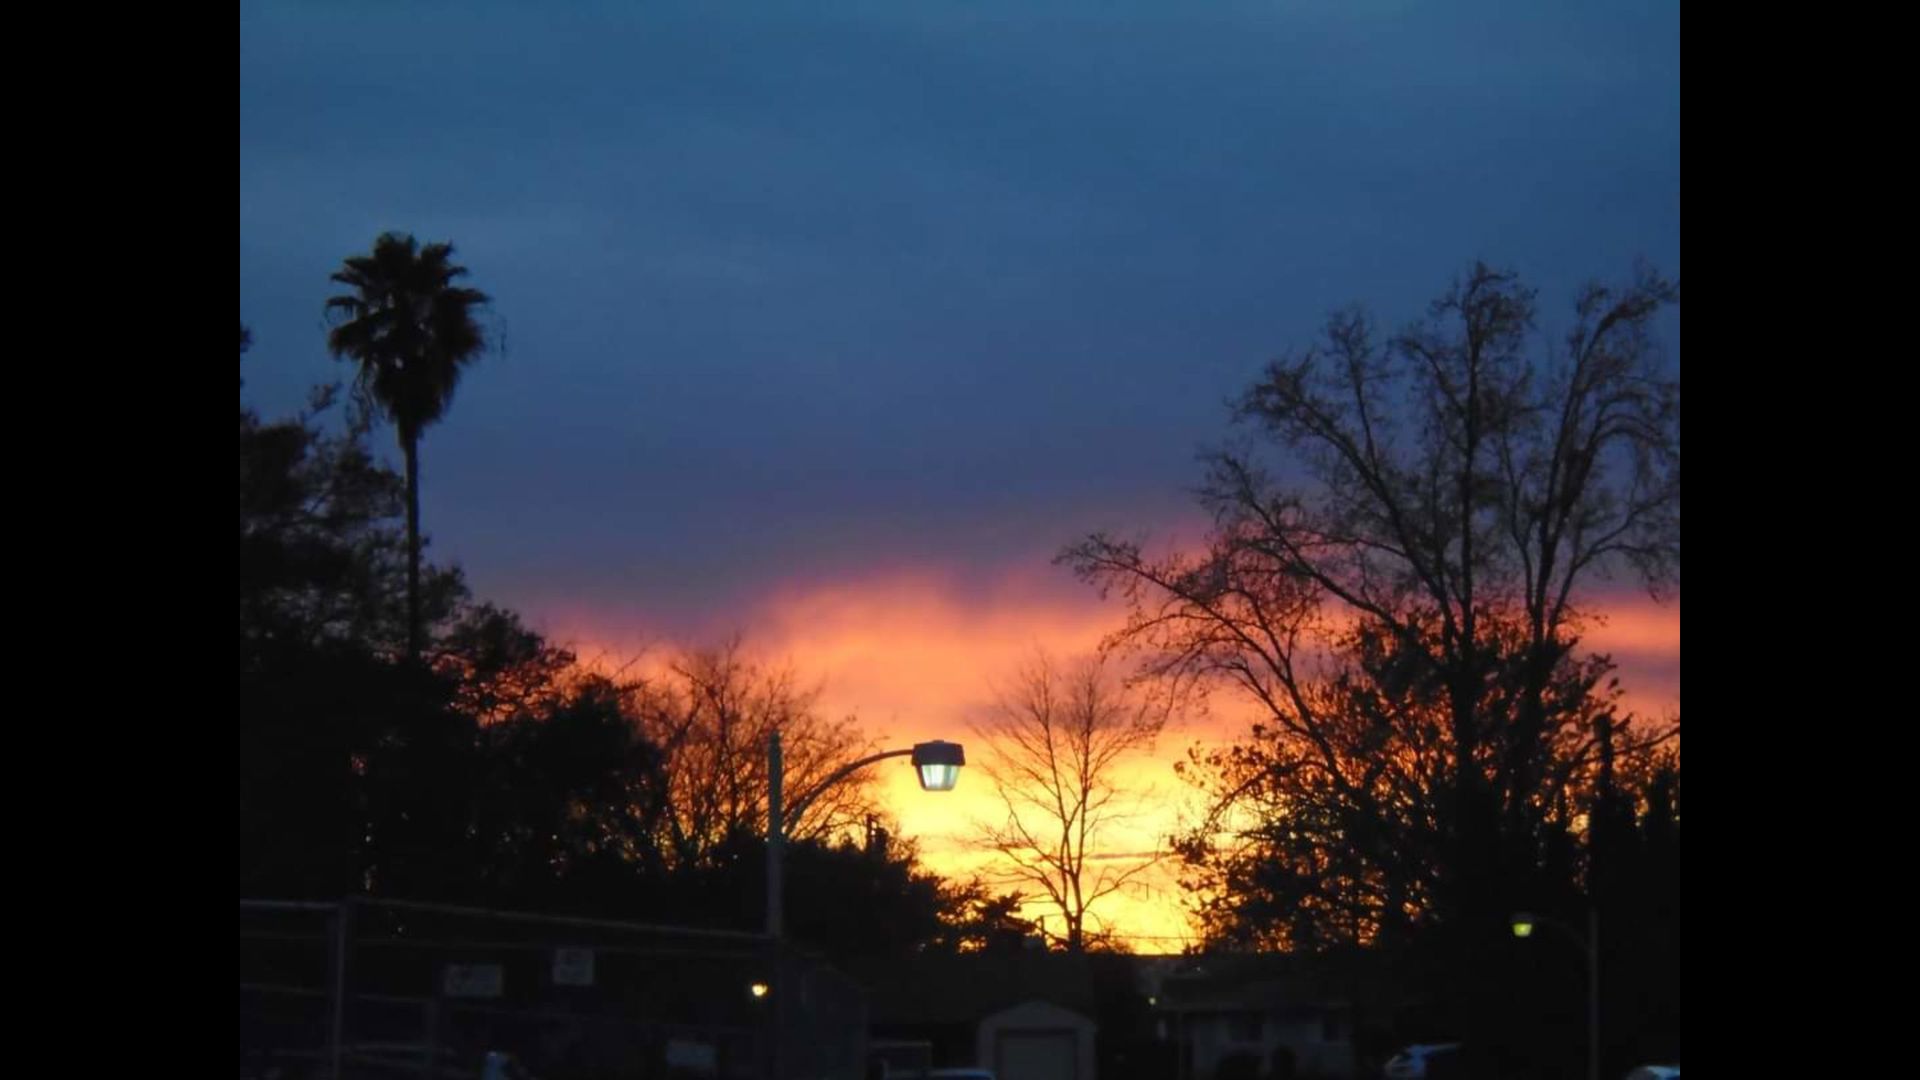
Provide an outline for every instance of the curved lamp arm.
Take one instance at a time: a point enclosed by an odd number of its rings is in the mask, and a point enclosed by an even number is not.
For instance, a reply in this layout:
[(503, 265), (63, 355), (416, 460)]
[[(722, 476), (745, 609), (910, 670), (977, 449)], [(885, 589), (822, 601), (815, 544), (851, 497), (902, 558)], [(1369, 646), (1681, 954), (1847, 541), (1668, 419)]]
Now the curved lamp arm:
[(1536, 925), (1546, 925), (1566, 935), (1584, 951), (1591, 951), (1595, 941), (1569, 924), (1556, 918), (1536, 913), (1516, 913), (1510, 920), (1516, 936), (1524, 938), (1530, 935), (1532, 927)]
[[(893, 757), (910, 756), (922, 788), (929, 791), (950, 791), (957, 782), (959, 769), (965, 764), (964, 748), (959, 744), (936, 739), (915, 744), (910, 748), (885, 751), (861, 758), (840, 768), (816, 784), (793, 803), (792, 817), (797, 819), (822, 792), (869, 765)], [(770, 739), (770, 765), (779, 765), (778, 736), (776, 732)], [(779, 791), (776, 781), (771, 791)]]
[(909, 748), (882, 752), (859, 759), (844, 766), (832, 773), (796, 799), (783, 812), (784, 818), (797, 821), (816, 798), (828, 789), (856, 772), (880, 761), (895, 757), (911, 755), (914, 751)]

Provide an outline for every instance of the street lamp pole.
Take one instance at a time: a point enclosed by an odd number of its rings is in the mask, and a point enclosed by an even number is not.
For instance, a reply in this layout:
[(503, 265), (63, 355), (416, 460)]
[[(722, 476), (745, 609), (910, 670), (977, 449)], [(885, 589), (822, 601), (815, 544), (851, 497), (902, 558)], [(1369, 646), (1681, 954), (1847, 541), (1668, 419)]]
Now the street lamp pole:
[[(833, 772), (794, 801), (791, 815), (796, 821), (820, 794), (864, 768), (888, 758), (910, 756), (918, 773), (922, 789), (932, 791), (950, 791), (957, 781), (958, 768), (965, 764), (963, 747), (958, 744), (934, 740), (917, 744), (910, 748), (885, 751), (858, 759)], [(769, 794), (767, 848), (767, 936), (776, 941), (783, 935), (783, 865), (786, 809), (783, 803), (783, 752), (780, 734), (776, 731), (770, 734), (768, 742)]]
[(1588, 906), (1588, 932), (1589, 1016), (1589, 1080), (1600, 1080), (1600, 1030), (1599, 939), (1598, 914), (1596, 906)]
[(1565, 934), (1580, 947), (1585, 957), (1588, 977), (1588, 1080), (1600, 1080), (1600, 992), (1599, 969), (1599, 923), (1597, 906), (1589, 906), (1587, 913), (1587, 932), (1584, 937), (1572, 927), (1554, 918), (1530, 913), (1516, 913), (1511, 920), (1512, 933), (1523, 939), (1529, 937), (1535, 924), (1544, 923)]
[[(783, 1028), (784, 996), (780, 972), (782, 964), (781, 941), (783, 934), (783, 869), (787, 809), (784, 804), (784, 759), (780, 733), (776, 729), (768, 738), (768, 781), (766, 934), (770, 955), (768, 982), (754, 986), (755, 997), (773, 996), (768, 1013), (771, 1028), (768, 1046), (768, 1074), (776, 1080), (782, 1075), (780, 1038)], [(904, 749), (886, 751), (863, 757), (838, 769), (793, 801), (791, 817), (798, 821), (809, 805), (827, 789), (874, 763), (894, 757), (910, 756), (924, 791), (949, 791), (956, 785), (959, 768), (965, 764), (964, 749), (958, 744), (935, 740)]]
[(783, 817), (783, 754), (780, 733), (776, 730), (770, 735), (768, 745), (768, 767), (769, 801), (768, 807), (766, 885), (766, 935), (776, 943), (782, 934), (783, 914), (782, 873), (785, 836)]

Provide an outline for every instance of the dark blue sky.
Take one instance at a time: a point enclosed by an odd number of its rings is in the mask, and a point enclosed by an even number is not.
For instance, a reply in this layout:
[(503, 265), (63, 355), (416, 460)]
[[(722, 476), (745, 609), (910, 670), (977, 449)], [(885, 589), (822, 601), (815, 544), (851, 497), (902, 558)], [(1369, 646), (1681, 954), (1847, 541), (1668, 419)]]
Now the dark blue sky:
[(331, 271), (389, 227), (454, 242), (476, 285), (492, 294), (507, 349), (474, 367), (423, 446), (423, 514), (437, 557), (462, 561), (479, 593), (523, 607), (616, 603), (689, 628), (774, 584), (935, 565), (963, 579), (1038, 560), (1089, 528), (1164, 524), (1184, 512), (1195, 447), (1225, 435), (1223, 403), (1277, 353), (1311, 338), (1329, 308), (1358, 300), (1393, 326), (1412, 318), (1475, 256), (1518, 269), (1540, 288), (1544, 329), (1563, 326), (1571, 290), (1586, 277), (1624, 275), (1638, 256), (1679, 274), (1679, 39), (1677, 3), (813, 3), (491, 6), (480, 3), (241, 5), (240, 299), (254, 342), (245, 399), (272, 415), (292, 410), (308, 386), (348, 374), (326, 356), (321, 311)]

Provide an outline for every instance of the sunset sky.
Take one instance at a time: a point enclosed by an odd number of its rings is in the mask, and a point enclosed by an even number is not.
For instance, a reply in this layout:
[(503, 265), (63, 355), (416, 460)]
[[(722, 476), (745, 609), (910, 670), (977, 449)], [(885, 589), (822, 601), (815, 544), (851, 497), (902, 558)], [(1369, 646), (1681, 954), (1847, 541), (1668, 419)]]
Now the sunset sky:
[[(1637, 257), (1680, 276), (1678, 4), (1375, 0), (1086, 4), (811, 2), (583, 5), (242, 3), (240, 17), (240, 316), (254, 333), (243, 400), (271, 416), (297, 409), (309, 386), (349, 375), (326, 355), (321, 311), (333, 269), (388, 228), (452, 242), (494, 304), (490, 322), (502, 347), (475, 367), (422, 445), (422, 512), (432, 560), (459, 562), (475, 590), (587, 654), (630, 655), (741, 634), (753, 653), (823, 684), (823, 704), (895, 742), (956, 734), (1035, 646), (1065, 655), (1090, 648), (1121, 614), (1049, 561), (1060, 546), (1096, 528), (1145, 533), (1161, 544), (1197, 539), (1195, 450), (1230, 436), (1224, 403), (1277, 354), (1310, 339), (1330, 308), (1361, 301), (1389, 327), (1409, 321), (1475, 257), (1518, 270), (1539, 291), (1543, 337), (1558, 336), (1579, 282), (1627, 275)], [(1679, 709), (1679, 609), (1618, 589), (1590, 642), (1619, 659), (1632, 706), (1656, 715)], [(921, 795), (904, 767), (889, 771), (890, 803), (937, 870), (967, 872), (966, 819), (991, 807), (975, 773), (951, 796)], [(1163, 791), (1156, 816), (1114, 844), (1135, 851), (1176, 820), (1178, 785), (1167, 766), (1190, 742), (1227, 736), (1237, 721), (1223, 702), (1132, 771)], [(1178, 944), (1178, 915), (1165, 895), (1111, 911), (1143, 947)], [(1678, 316), (1662, 330), (1678, 371)]]

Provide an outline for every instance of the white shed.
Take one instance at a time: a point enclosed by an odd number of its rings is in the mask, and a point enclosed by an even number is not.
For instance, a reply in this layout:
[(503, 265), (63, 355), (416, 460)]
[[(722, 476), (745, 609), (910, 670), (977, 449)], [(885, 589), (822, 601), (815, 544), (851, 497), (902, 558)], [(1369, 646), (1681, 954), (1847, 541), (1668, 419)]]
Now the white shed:
[(976, 1060), (981, 1067), (992, 1069), (996, 1080), (1097, 1080), (1095, 1062), (1096, 1023), (1080, 1013), (1041, 1001), (1029, 1001), (986, 1016), (978, 1025)]

